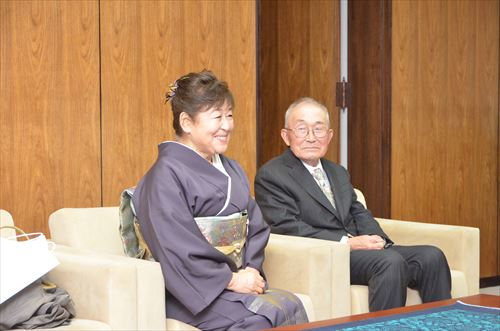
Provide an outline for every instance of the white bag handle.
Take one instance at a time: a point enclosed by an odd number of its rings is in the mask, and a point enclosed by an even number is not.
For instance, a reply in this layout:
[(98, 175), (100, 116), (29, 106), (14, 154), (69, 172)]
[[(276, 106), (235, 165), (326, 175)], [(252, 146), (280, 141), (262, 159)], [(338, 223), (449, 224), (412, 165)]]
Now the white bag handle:
[[(0, 237), (0, 278), (3, 280), (0, 283), (0, 304), (48, 272), (59, 264), (58, 260), (55, 258), (51, 252), (55, 247), (55, 242), (47, 241), (43, 233), (34, 233), (26, 234), (23, 230), (13, 227), (22, 234), (14, 236), (8, 238)], [(25, 240), (17, 241), (17, 238), (24, 238)]]

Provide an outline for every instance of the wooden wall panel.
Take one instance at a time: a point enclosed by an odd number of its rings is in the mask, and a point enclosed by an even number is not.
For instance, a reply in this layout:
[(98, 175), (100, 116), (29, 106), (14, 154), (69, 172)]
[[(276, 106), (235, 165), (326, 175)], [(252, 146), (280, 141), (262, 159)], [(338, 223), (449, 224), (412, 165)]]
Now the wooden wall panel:
[(255, 1), (100, 1), (102, 67), (103, 161), (103, 205), (118, 205), (120, 193), (123, 189), (135, 185), (153, 163), (157, 155), (157, 146), (161, 141), (174, 139), (170, 106), (164, 104), (164, 95), (170, 83), (183, 74), (208, 68), (213, 71), (218, 77), (227, 81), (234, 95), (236, 104), (235, 119), (236, 128), (227, 154), (241, 163), (252, 183), (256, 169), (256, 101), (256, 51), (255, 38), (256, 32)]
[(17, 225), (29, 232), (41, 231), (48, 235), (47, 219), (50, 213), (59, 208), (97, 206), (101, 202), (100, 155), (99, 81), (98, 6), (97, 1), (0, 1), (0, 208), (10, 211)]
[(384, 0), (372, 1), (349, 1), (348, 13), (349, 33), (348, 41), (349, 49), (348, 72), (353, 91), (352, 106), (348, 111), (348, 146), (348, 167), (353, 185), (364, 193), (370, 209), (375, 216), (389, 218), (390, 214), (391, 191), (390, 187), (391, 171), (391, 29), (391, 2)]
[(338, 161), (338, 133), (339, 121), (338, 110), (335, 106), (335, 82), (339, 81), (340, 54), (339, 45), (339, 2), (314, 0), (310, 1), (261, 1), (259, 8), (259, 89), (258, 162), (259, 166), (282, 153), (286, 147), (280, 136), (280, 130), (284, 125), (284, 114), (289, 105), (299, 97), (310, 96), (325, 104), (330, 112), (331, 127), (334, 131), (334, 139), (331, 144), (327, 156), (332, 161)]
[(392, 76), (392, 218), (479, 227), (481, 232), (481, 277), (496, 276), (499, 258), (498, 245), (498, 195), (499, 109), (499, 1), (393, 1)]

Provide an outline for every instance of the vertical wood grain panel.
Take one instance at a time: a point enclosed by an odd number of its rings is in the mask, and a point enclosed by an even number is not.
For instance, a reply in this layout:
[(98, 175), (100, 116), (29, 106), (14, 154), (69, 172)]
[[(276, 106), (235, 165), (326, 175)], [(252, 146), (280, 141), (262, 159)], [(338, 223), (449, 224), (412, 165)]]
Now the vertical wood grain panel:
[(279, 118), (281, 113), (276, 90), (278, 87), (279, 60), (277, 54), (278, 28), (277, 30), (278, 1), (261, 1), (258, 2), (258, 25), (257, 46), (258, 57), (257, 98), (257, 129), (258, 133), (257, 138), (257, 167), (259, 167), (267, 161), (279, 153), (281, 144), (281, 138), (277, 131), (282, 124), (283, 119)]
[(0, 9), (0, 207), (11, 212), (17, 225), (27, 231), (41, 231), (48, 235), (47, 219), (50, 213), (62, 207), (83, 207), (99, 205), (101, 200), (100, 187), (99, 97), (98, 14), (98, 5), (96, 1), (1, 1)]
[(412, 220), (479, 227), (481, 232), (481, 277), (496, 276), (499, 257), (497, 242), (498, 238), (498, 132), (499, 110), (498, 106), (499, 80), (499, 1), (393, 1), (392, 128), (392, 217)]
[(280, 130), (284, 125), (284, 115), (288, 106), (299, 97), (309, 96), (315, 98), (327, 106), (330, 112), (331, 127), (334, 131), (334, 139), (330, 145), (327, 157), (333, 161), (338, 161), (338, 131), (339, 121), (338, 110), (335, 106), (335, 82), (339, 80), (339, 1), (287, 1), (261, 1), (259, 11), (259, 88), (260, 92), (258, 137), (259, 151), (259, 166), (282, 153), (286, 147), (280, 136)]
[(350, 1), (348, 10), (349, 16), (349, 62), (349, 80), (352, 84), (353, 96), (352, 106), (348, 111), (349, 159), (348, 166), (353, 185), (361, 190), (369, 203), (370, 209), (375, 216), (389, 218), (390, 214), (391, 140), (391, 129), (390, 125), (391, 109), (391, 2), (384, 0), (372, 1)]
[(157, 146), (161, 141), (174, 139), (170, 106), (164, 104), (164, 95), (169, 84), (181, 75), (206, 68), (212, 70), (218, 77), (227, 81), (234, 95), (236, 104), (235, 119), (236, 128), (227, 154), (240, 162), (252, 182), (256, 169), (256, 112), (255, 1), (100, 1), (101, 16), (103, 149), (103, 205), (118, 205), (120, 193), (123, 189), (135, 185), (153, 163), (157, 155)]

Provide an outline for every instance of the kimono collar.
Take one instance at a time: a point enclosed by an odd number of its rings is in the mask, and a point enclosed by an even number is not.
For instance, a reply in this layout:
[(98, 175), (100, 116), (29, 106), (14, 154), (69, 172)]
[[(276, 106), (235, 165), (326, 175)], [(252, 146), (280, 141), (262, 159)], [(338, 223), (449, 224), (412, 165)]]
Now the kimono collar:
[(201, 158), (205, 161), (209, 163), (203, 156), (199, 154), (196, 150), (189, 146), (184, 144), (177, 141), (164, 141), (158, 145), (159, 153), (162, 154), (162, 151), (166, 151), (170, 149), (177, 150), (177, 151), (181, 150), (174, 147), (172, 146), (178, 145), (188, 149)]
[[(169, 157), (173, 157), (194, 170), (200, 172), (205, 172), (208, 176), (203, 177), (207, 180), (211, 182), (218, 187), (224, 188), (226, 199), (222, 209), (218, 212), (216, 216), (222, 213), (227, 207), (231, 199), (232, 181), (231, 177), (225, 168), (223, 161), (219, 154), (214, 156), (213, 163), (209, 162), (193, 149), (181, 143), (173, 141), (162, 142), (158, 147), (160, 156)], [(222, 182), (226, 185), (221, 186)]]
[(230, 177), (226, 170), (227, 169), (225, 169), (219, 154), (215, 154), (212, 159), (212, 165), (228, 177)]

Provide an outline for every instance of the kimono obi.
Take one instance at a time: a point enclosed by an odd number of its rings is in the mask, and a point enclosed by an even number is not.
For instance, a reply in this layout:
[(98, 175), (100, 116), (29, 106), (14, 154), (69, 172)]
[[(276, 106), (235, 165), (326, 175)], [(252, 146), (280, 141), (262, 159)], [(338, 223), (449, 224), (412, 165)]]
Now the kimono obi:
[(248, 217), (246, 209), (245, 211), (236, 213), (226, 216), (219, 216), (197, 217), (194, 218), (201, 232), (209, 243), (215, 248), (227, 256), (236, 264), (237, 268), (241, 268), (243, 261), (243, 251), (246, 240), (247, 233)]

